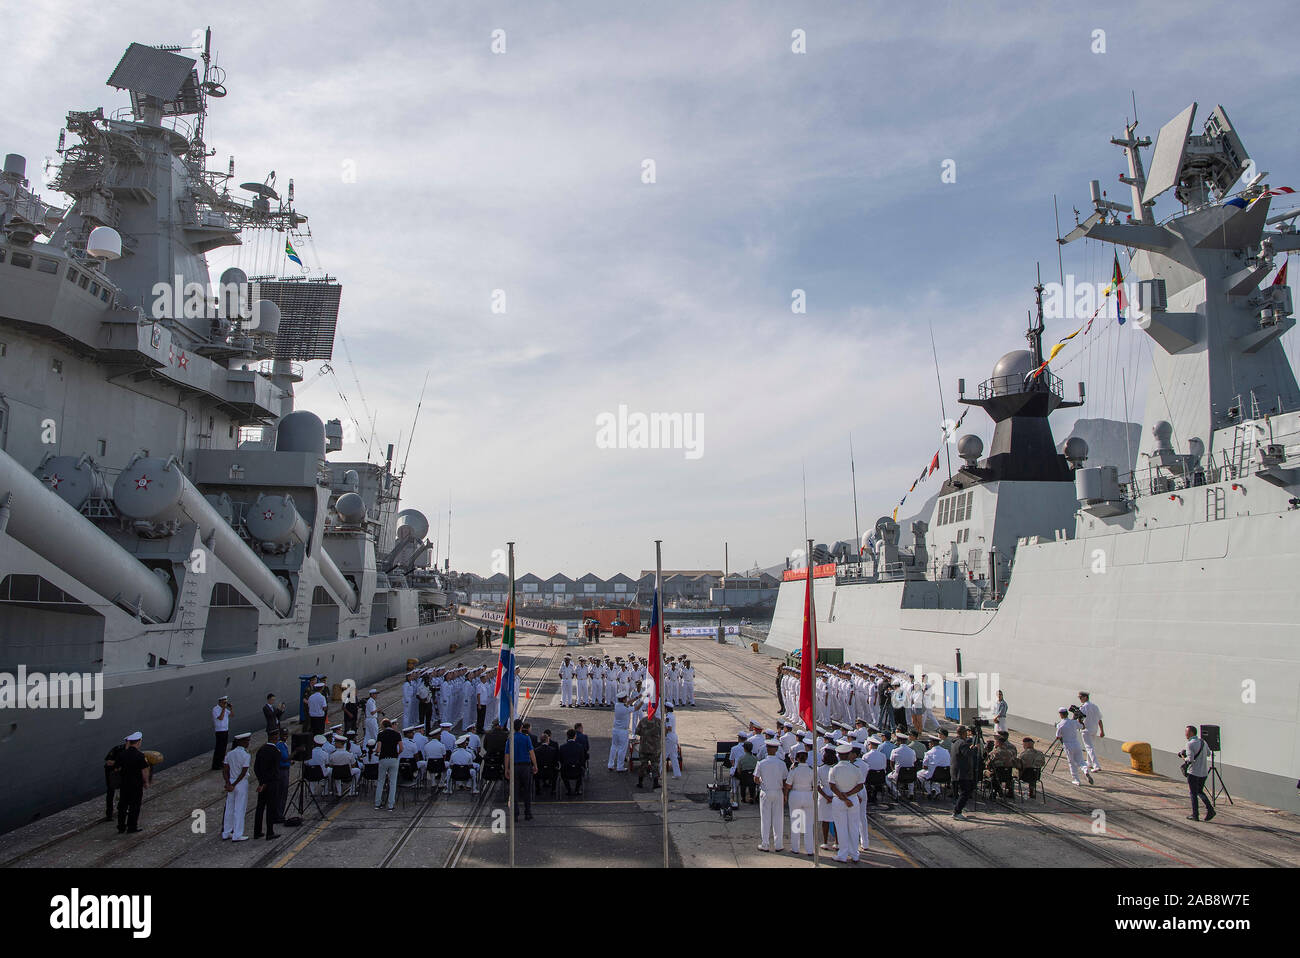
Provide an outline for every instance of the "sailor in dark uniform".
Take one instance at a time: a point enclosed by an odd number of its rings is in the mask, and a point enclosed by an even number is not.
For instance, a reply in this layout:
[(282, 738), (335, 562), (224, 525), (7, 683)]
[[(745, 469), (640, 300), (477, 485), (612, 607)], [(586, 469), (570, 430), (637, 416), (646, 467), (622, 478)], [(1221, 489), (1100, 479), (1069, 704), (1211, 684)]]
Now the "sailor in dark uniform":
[(254, 756), (253, 771), (258, 781), (257, 790), (257, 799), (254, 822), (254, 838), (261, 838), (263, 833), (263, 815), (266, 819), (266, 839), (273, 840), (277, 837), (273, 827), (278, 822), (280, 769), (281, 752), (272, 739), (268, 739), (258, 750)]
[(142, 732), (136, 731), (125, 737), (126, 747), (117, 762), (117, 766), (122, 776), (120, 797), (118, 805), (118, 833), (140, 833), (139, 818), (144, 789), (150, 784), (150, 767), (141, 749)]
[(114, 817), (114, 798), (115, 792), (120, 790), (122, 777), (118, 766), (118, 762), (126, 747), (125, 741), (114, 746), (105, 757), (106, 805), (106, 811), (103, 821), (112, 821)]

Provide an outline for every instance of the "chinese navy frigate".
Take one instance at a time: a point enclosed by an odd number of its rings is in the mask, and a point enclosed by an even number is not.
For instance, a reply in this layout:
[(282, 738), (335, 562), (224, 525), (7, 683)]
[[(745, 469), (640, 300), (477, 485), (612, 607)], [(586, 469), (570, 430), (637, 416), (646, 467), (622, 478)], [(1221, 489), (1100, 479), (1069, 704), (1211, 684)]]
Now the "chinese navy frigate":
[[(1059, 711), (1086, 689), (1103, 712), (1109, 757), (1120, 759), (1124, 741), (1151, 743), (1157, 771), (1176, 774), (1185, 725), (1219, 725), (1218, 767), (1230, 792), (1280, 807), (1292, 807), (1300, 757), (1300, 389), (1280, 338), (1295, 325), (1286, 279), (1263, 283), (1300, 245), (1293, 212), (1270, 209), (1290, 188), (1272, 188), (1255, 168), (1222, 106), (1195, 132), (1195, 102), (1161, 128), (1153, 150), (1132, 121), (1113, 142), (1125, 151), (1131, 206), (1108, 200), (1093, 180), (1093, 212), (1059, 242), (1085, 238), (1129, 250), (1130, 334), (1149, 337), (1151, 357), (1141, 443), (1132, 470), (1088, 462), (1087, 444), (1074, 436), (1058, 452), (1048, 420), (1055, 410), (1069, 405), (1062, 382), (1044, 365), (1042, 312), (1029, 324), (1028, 347), (1004, 354), (965, 404), (987, 413), (995, 427), (987, 456), (978, 435), (957, 438), (961, 467), (944, 483), (930, 514), (911, 523), (911, 543), (900, 543), (900, 526), (888, 515), (875, 523), (870, 553), (847, 547), (813, 571), (818, 644), (849, 659), (941, 674), (991, 677), (961, 684), (987, 710), (995, 688), (1003, 689), (1015, 726), (1050, 737)], [(768, 642), (786, 651), (800, 648), (806, 571), (794, 568), (781, 585)], [(1171, 190), (1179, 208), (1158, 221), (1156, 199)]]
[[(270, 177), (232, 189), (234, 165), (213, 171), (204, 131), (209, 104), (225, 96), (225, 74), (212, 58), (210, 30), (200, 50), (130, 44), (107, 84), (130, 95), (129, 108), (68, 112), (50, 188), (72, 200), (66, 208), (50, 204), (27, 180), (23, 156), (7, 155), (0, 183), (0, 670), (9, 680), (0, 715), (0, 758), (10, 783), (0, 801), (0, 831), (86, 798), (103, 786), (102, 759), (108, 748), (136, 729), (169, 764), (212, 748), (211, 705), (226, 694), (234, 707), (231, 731), (258, 730), (267, 692), (296, 708), (302, 675), (325, 674), (334, 683), (366, 684), (461, 640), (442, 581), (429, 564), (428, 520), (398, 506), (404, 469), (394, 468), (392, 447), (376, 461), (331, 461), (343, 444), (342, 424), (293, 407), (304, 362), (331, 358), (342, 287), (329, 275), (249, 275), (234, 266), (212, 284), (207, 254), (268, 235), (301, 262), (293, 244), (308, 222)], [(42, 708), (13, 682), (19, 676), (103, 676), (102, 716), (77, 708)]]

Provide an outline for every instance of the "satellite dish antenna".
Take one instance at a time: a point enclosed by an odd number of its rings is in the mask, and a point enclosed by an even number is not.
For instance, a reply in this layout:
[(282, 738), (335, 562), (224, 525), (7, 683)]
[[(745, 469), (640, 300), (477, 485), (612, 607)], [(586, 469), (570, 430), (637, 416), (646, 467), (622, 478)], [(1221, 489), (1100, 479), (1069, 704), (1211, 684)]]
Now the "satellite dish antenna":
[(276, 191), (268, 185), (263, 183), (249, 182), (240, 185), (240, 188), (268, 200), (273, 199), (278, 201), (279, 197)]
[(86, 245), (86, 252), (89, 256), (107, 261), (113, 261), (119, 259), (122, 254), (121, 236), (112, 227), (100, 226), (90, 232)]

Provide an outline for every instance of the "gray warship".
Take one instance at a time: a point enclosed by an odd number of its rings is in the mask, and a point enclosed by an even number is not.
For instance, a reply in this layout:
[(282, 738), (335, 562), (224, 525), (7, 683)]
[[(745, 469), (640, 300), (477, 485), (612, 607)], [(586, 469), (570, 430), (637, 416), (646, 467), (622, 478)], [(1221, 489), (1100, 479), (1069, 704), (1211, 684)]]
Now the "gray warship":
[[(1285, 273), (1262, 285), (1300, 244), (1296, 210), (1272, 209), (1291, 188), (1270, 188), (1220, 105), (1195, 132), (1195, 102), (1159, 130), (1148, 174), (1135, 119), (1112, 143), (1124, 149), (1132, 204), (1114, 203), (1092, 180), (1093, 211), (1059, 242), (1085, 238), (1127, 249), (1135, 286), (1128, 333), (1150, 341), (1148, 389), (1136, 468), (1089, 462), (1087, 443), (1074, 436), (1057, 451), (1048, 421), (1054, 411), (1067, 405), (1063, 383), (1044, 363), (1042, 318), (1028, 330), (1028, 347), (1003, 354), (972, 397), (960, 386), (961, 402), (984, 412), (995, 424), (989, 450), (975, 434), (956, 439), (961, 466), (943, 485), (931, 513), (912, 522), (909, 544), (890, 515), (876, 521), (867, 559), (850, 543), (837, 543), (812, 574), (820, 649), (853, 661), (882, 662), (963, 682), (971, 708), (990, 709), (995, 689), (1003, 689), (1016, 727), (1052, 738), (1058, 709), (1087, 689), (1105, 716), (1103, 750), (1119, 761), (1125, 740), (1151, 744), (1156, 770), (1176, 775), (1185, 724), (1216, 726), (1215, 762), (1234, 794), (1284, 808), (1294, 803), (1300, 742), (1300, 390), (1281, 337), (1296, 325)], [(807, 572), (792, 568), (780, 588), (768, 642), (784, 650), (800, 649)], [(1155, 205), (1170, 190), (1178, 205), (1158, 220)]]
[[(404, 468), (394, 467), (392, 446), (377, 461), (330, 461), (343, 445), (343, 423), (293, 408), (305, 361), (331, 359), (342, 289), (330, 275), (253, 276), (233, 267), (212, 284), (206, 255), (259, 232), (292, 243), (308, 221), (295, 207), (292, 183), (281, 198), (273, 176), (232, 189), (234, 166), (212, 171), (203, 130), (211, 102), (225, 96), (225, 73), (213, 62), (209, 30), (201, 52), (131, 43), (107, 82), (130, 96), (129, 108), (68, 112), (51, 189), (71, 198), (67, 209), (51, 205), (27, 180), (24, 157), (7, 154), (0, 182), (0, 671), (10, 678), (0, 709), (0, 759), (11, 785), (0, 803), (0, 830), (8, 830), (101, 790), (103, 757), (109, 747), (137, 728), (168, 765), (211, 748), (210, 708), (223, 693), (233, 702), (232, 731), (258, 729), (267, 692), (295, 708), (302, 676), (319, 673), (362, 686), (463, 640), (441, 577), (429, 564), (428, 519), (399, 505)], [(102, 675), (102, 715), (77, 708), (32, 708), (18, 675), (65, 682)]]

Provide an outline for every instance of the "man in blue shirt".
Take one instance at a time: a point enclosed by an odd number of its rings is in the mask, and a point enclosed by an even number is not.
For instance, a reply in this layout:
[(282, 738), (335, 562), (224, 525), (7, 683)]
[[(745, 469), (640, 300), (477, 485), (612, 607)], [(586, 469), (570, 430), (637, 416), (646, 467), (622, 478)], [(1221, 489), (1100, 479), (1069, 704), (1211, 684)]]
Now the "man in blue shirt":
[(291, 765), (289, 742), (289, 732), (287, 728), (279, 727), (276, 734), (276, 746), (280, 754), (278, 774), (279, 778), (277, 789), (277, 821), (285, 823)]
[[(525, 820), (532, 820), (531, 803), (533, 788), (533, 777), (537, 772), (537, 762), (532, 740), (529, 734), (523, 731), (523, 721), (517, 718), (514, 722), (513, 749), (513, 777), (515, 792), (515, 820), (519, 819), (519, 801), (524, 802)], [(509, 762), (507, 764), (507, 778), (511, 777)]]

